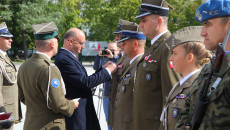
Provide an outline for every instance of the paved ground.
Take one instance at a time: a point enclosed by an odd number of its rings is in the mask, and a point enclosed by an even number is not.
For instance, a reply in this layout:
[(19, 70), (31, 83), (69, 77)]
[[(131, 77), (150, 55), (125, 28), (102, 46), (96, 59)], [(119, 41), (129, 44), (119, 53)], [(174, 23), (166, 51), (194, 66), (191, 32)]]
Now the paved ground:
[[(101, 93), (99, 93), (99, 88), (100, 90), (101, 86), (100, 84), (97, 88), (96, 93), (95, 91), (95, 95), (94, 98), (93, 96), (95, 108), (97, 113), (100, 113), (97, 115), (99, 115), (98, 117), (100, 122), (101, 128), (103, 130), (108, 130), (106, 120), (105, 122), (105, 117), (103, 107), (102, 100), (99, 100), (98, 96), (96, 96), (97, 95), (101, 95)], [(26, 106), (22, 104), (22, 108), (23, 118), (22, 123), (17, 124), (14, 126), (14, 130), (23, 130), (23, 126), (25, 118)], [(94, 73), (94, 71), (92, 67), (92, 63), (83, 63), (83, 64), (85, 67), (88, 73), (88, 75), (90, 75)], [(15, 63), (15, 64), (18, 69), (21, 64), (22, 63)]]

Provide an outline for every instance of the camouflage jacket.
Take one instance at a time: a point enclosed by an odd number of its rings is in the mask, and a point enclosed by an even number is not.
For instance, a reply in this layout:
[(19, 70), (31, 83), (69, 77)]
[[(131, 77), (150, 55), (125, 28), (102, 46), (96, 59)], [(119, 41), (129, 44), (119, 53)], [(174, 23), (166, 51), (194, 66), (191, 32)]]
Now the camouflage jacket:
[[(219, 73), (214, 73), (211, 82), (210, 86), (208, 90), (209, 104), (208, 104), (202, 121), (199, 130), (226, 130), (230, 128), (230, 54), (229, 54), (224, 57), (224, 60), (220, 70)], [(203, 87), (204, 85), (205, 78), (210, 74), (211, 70), (211, 63), (209, 63), (205, 65), (200, 74), (191, 87), (191, 89), (188, 98), (187, 98), (185, 103), (185, 107), (179, 115), (176, 125), (176, 130), (181, 130), (185, 129), (185, 124), (186, 124), (190, 123), (192, 116), (194, 108), (196, 98), (200, 90), (199, 88)], [(215, 85), (213, 84), (216, 84), (216, 88), (211, 91), (210, 91)], [(216, 79), (221, 78), (220, 82)]]

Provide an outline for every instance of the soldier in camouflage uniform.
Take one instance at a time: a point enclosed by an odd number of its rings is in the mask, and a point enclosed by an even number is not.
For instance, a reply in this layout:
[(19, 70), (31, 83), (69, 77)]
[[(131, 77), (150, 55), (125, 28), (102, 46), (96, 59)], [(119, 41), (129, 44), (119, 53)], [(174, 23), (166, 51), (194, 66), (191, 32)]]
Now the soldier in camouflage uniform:
[[(222, 65), (219, 72), (213, 74), (210, 85), (208, 89), (207, 95), (209, 99), (209, 101), (205, 111), (203, 119), (199, 128), (199, 130), (229, 130), (230, 128), (230, 68), (230, 53), (229, 55), (230, 47), (230, 41), (228, 40), (226, 47), (226, 51)], [(204, 42), (206, 49), (213, 51), (217, 49), (219, 43), (223, 43), (226, 32), (228, 27), (230, 23), (230, 0), (210, 0), (199, 7), (196, 12), (196, 20), (204, 24), (204, 26), (201, 32), (201, 36), (205, 38)], [(204, 85), (205, 80), (211, 72), (211, 63), (205, 65), (200, 74), (191, 87), (189, 96), (186, 100), (185, 107), (180, 114), (177, 121), (176, 128), (177, 130), (184, 129), (188, 129), (192, 126), (190, 122), (192, 117), (195, 103), (197, 96)]]

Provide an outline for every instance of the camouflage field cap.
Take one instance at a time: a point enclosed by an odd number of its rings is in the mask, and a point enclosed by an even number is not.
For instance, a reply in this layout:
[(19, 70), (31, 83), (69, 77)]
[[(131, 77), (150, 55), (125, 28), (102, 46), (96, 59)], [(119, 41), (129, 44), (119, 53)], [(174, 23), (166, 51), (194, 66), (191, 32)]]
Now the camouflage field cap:
[(55, 38), (59, 39), (57, 40), (60, 41), (60, 38), (57, 31), (58, 31), (58, 29), (54, 22), (48, 22), (50, 23), (45, 23), (34, 25), (32, 25), (34, 32), (34, 36), (35, 40), (45, 40)]
[(4, 22), (0, 24), (0, 37), (13, 37), (13, 36), (9, 31), (5, 22)]
[(143, 33), (137, 24), (135, 22), (135, 25), (123, 25), (122, 28), (121, 35), (121, 39), (117, 42), (120, 43), (131, 38), (143, 39), (145, 40), (146, 38), (143, 34)]
[(152, 14), (157, 14), (161, 16), (168, 16), (169, 10), (169, 9), (173, 9), (171, 5), (169, 5), (169, 3), (164, 0), (142, 0), (140, 9), (139, 10), (139, 14), (135, 17), (136, 19), (139, 18)]
[(204, 40), (204, 38), (200, 36), (201, 30), (202, 30), (202, 26), (188, 26), (190, 27), (186, 27), (179, 30), (175, 32), (171, 35), (170, 36), (166, 41), (166, 45), (169, 49), (170, 50), (172, 51), (175, 47), (181, 44), (188, 42), (203, 42)]
[(196, 11), (195, 19), (199, 22), (203, 23), (202, 22), (204, 21), (215, 18), (222, 17), (230, 16), (230, 0), (210, 0), (206, 2), (199, 7), (198, 8)]
[(125, 20), (120, 19), (118, 23), (117, 30), (116, 28), (115, 32), (112, 33), (115, 34), (121, 33), (122, 29), (122, 25), (135, 25), (135, 23), (134, 22), (130, 22)]

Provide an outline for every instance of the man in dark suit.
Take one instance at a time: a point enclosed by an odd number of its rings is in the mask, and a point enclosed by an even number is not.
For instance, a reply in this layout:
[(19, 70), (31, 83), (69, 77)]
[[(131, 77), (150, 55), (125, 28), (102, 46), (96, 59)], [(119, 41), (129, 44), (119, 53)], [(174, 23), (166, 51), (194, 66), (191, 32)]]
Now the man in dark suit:
[(81, 98), (79, 101), (79, 107), (75, 110), (73, 115), (70, 117), (66, 117), (66, 130), (100, 130), (100, 126), (98, 121), (93, 103), (91, 88), (92, 88), (104, 82), (111, 80), (111, 73), (116, 70), (116, 65), (111, 62), (107, 62), (102, 69), (88, 77), (86, 70), (82, 64), (76, 59), (75, 55), (79, 54), (84, 47), (85, 40), (85, 36), (84, 32), (76, 28), (70, 28), (64, 36), (64, 41), (63, 48), (60, 49), (55, 59), (55, 63), (59, 68), (64, 80), (66, 87), (66, 98), (72, 99), (77, 98)]

